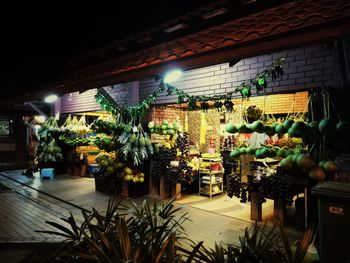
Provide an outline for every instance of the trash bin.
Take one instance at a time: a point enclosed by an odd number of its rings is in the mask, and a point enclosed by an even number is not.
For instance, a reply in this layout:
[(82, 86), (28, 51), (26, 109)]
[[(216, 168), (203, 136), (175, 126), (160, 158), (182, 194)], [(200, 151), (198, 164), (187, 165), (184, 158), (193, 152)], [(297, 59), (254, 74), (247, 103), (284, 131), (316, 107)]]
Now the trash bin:
[(312, 194), (318, 197), (319, 228), (320, 232), (320, 257), (323, 262), (343, 262), (346, 260), (350, 260), (350, 195), (350, 183), (344, 182), (323, 182), (312, 188)]

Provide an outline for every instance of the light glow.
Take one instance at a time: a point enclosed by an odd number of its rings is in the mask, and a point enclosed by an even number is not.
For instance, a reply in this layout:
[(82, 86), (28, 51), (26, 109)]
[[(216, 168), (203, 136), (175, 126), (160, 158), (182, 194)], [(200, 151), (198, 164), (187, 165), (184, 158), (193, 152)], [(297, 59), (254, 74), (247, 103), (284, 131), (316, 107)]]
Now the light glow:
[(165, 74), (164, 81), (166, 83), (170, 83), (174, 82), (181, 77), (183, 73), (182, 70), (178, 69), (173, 69), (175, 70), (169, 71), (169, 72)]
[(51, 103), (55, 102), (58, 98), (58, 96), (54, 94), (50, 94), (52, 95), (47, 95), (49, 96), (45, 97), (44, 101), (47, 103)]
[(35, 121), (40, 124), (44, 123), (46, 121), (46, 117), (41, 115), (36, 115), (34, 118)]

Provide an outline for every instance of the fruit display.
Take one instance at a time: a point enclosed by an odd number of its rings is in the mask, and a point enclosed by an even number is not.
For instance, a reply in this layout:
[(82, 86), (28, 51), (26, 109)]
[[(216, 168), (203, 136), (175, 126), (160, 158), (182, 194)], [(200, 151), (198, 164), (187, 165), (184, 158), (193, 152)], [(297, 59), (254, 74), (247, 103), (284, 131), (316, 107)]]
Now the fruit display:
[(120, 151), (123, 155), (125, 160), (127, 160), (133, 164), (134, 166), (138, 166), (148, 159), (154, 152), (154, 150), (150, 139), (147, 134), (143, 130), (140, 124), (138, 126), (134, 126), (130, 123), (125, 125), (123, 131), (117, 138), (117, 140), (120, 144)]
[(151, 121), (148, 123), (148, 127), (151, 134), (168, 135), (172, 136), (178, 133), (180, 128), (180, 124), (176, 121), (175, 121), (172, 123), (171, 124), (168, 120), (164, 120), (160, 123), (157, 123), (153, 121)]
[(97, 174), (100, 175), (110, 176), (115, 175), (121, 174), (122, 171), (125, 166), (125, 163), (124, 163), (118, 159), (118, 155), (114, 152), (102, 152), (97, 155), (95, 159), (97, 164), (98, 164)]
[(168, 171), (168, 169), (170, 166), (171, 161), (175, 161), (176, 159), (177, 151), (176, 147), (167, 148), (163, 147), (159, 148), (157, 153), (154, 156), (154, 160), (155, 160), (152, 172), (152, 176), (156, 177), (160, 178), (159, 177), (167, 175)]
[(91, 125), (91, 129), (92, 129), (97, 133), (103, 133), (107, 135), (110, 135), (122, 132), (125, 126), (125, 125), (121, 120), (120, 118), (112, 116), (110, 116), (106, 118), (100, 117), (94, 121)]
[(48, 164), (61, 162), (63, 161), (63, 157), (61, 148), (57, 145), (56, 140), (53, 138), (44, 137), (40, 137), (38, 146), (37, 147), (37, 160), (40, 166)]
[(88, 137), (86, 137), (83, 135), (78, 134), (67, 131), (65, 131), (64, 134), (63, 134), (59, 136), (59, 140), (64, 144), (70, 147), (85, 146), (93, 144), (93, 142), (92, 138)]
[(137, 169), (133, 169), (128, 167), (125, 167), (123, 170), (123, 177), (124, 181), (136, 183), (143, 183), (145, 175)]
[(234, 196), (240, 198), (240, 202), (242, 203), (251, 202), (251, 194), (255, 191), (258, 195), (258, 203), (262, 203), (266, 202), (266, 198), (277, 200), (283, 200), (288, 206), (292, 205), (293, 201), (293, 196), (290, 191), (291, 181), (291, 177), (287, 175), (272, 174), (266, 175), (263, 172), (259, 181), (254, 175), (250, 174), (247, 177), (247, 182), (241, 182), (240, 176), (235, 174), (229, 175), (227, 185), (227, 195), (231, 198)]
[(91, 130), (89, 126), (86, 121), (86, 119), (84, 115), (80, 117), (80, 119), (76, 116), (73, 117), (69, 114), (64, 123), (60, 128), (61, 131), (64, 132), (70, 132), (78, 134), (86, 134), (91, 133)]
[(169, 168), (168, 175), (168, 180), (170, 184), (181, 183), (192, 183), (193, 174), (192, 173), (193, 167), (189, 164), (188, 151), (189, 146), (188, 133), (179, 134), (179, 135), (176, 140), (176, 149), (177, 147), (179, 153), (176, 159), (178, 161), (178, 165), (174, 166), (171, 165)]
[(98, 148), (107, 152), (115, 151), (117, 146), (118, 141), (117, 143), (115, 139), (115, 138), (106, 135), (100, 134), (100, 135), (95, 137), (93, 142), (95, 146), (99, 147)]

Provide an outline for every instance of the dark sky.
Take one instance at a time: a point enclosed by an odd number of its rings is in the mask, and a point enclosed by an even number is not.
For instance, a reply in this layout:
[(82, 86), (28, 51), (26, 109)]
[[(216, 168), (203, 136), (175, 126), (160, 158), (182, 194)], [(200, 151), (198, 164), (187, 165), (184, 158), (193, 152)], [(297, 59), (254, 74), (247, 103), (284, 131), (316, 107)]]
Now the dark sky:
[[(106, 1), (71, 1), (67, 2), (61, 1), (8, 1), (0, 7), (0, 32), (1, 72), (0, 83), (14, 82), (18, 85), (29, 86), (44, 83), (54, 76), (69, 58), (84, 51), (89, 50), (141, 31), (175, 17), (200, 5), (211, 1), (190, 0), (162, 1), (149, 1), (145, 0), (135, 1), (116, 1), (112, 4)], [(1, 89), (6, 88), (2, 84)]]

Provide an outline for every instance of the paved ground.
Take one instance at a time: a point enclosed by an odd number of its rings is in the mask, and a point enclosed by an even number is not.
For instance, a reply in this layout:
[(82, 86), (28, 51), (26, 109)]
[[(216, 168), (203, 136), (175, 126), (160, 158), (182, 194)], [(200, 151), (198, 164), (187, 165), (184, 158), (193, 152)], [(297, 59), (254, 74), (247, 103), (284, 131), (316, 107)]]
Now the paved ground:
[[(0, 191), (0, 243), (19, 242), (57, 242), (62, 240), (54, 236), (35, 232), (35, 230), (53, 230), (49, 225), (45, 224), (46, 220), (58, 222), (60, 217), (65, 217), (72, 213), (78, 220), (82, 220), (81, 209), (89, 210), (93, 207), (102, 212), (105, 210), (109, 197), (108, 195), (95, 191), (93, 179), (76, 177), (61, 175), (52, 180), (40, 180), (38, 173), (32, 178), (21, 175), (19, 171), (0, 172), (0, 183), (10, 188), (12, 191)], [(213, 247), (216, 242), (237, 242), (244, 229), (252, 224), (252, 222), (232, 218), (194, 208), (184, 206), (182, 212), (188, 212), (192, 222), (185, 222), (185, 227), (190, 238), (195, 241), (205, 241), (204, 244), (208, 247)], [(290, 232), (293, 239), (295, 237), (296, 232)]]

